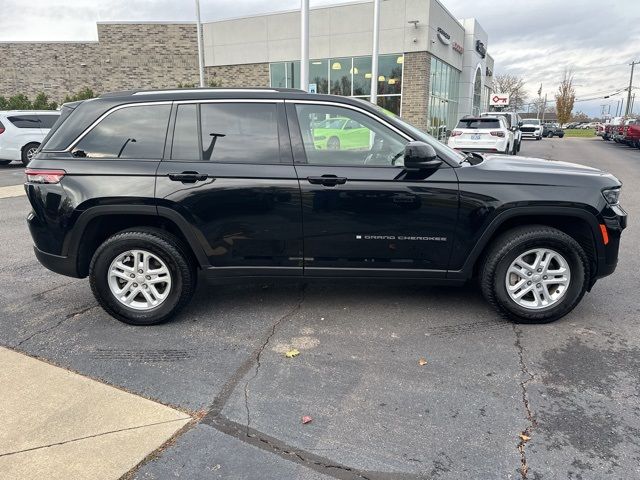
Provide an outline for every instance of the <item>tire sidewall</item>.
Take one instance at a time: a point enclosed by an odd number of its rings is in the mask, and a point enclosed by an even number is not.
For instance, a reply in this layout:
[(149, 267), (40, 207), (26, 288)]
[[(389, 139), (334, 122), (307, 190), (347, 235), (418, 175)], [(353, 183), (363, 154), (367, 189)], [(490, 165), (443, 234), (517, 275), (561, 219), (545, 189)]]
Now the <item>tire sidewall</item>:
[[(586, 276), (584, 264), (576, 250), (561, 240), (550, 238), (546, 239), (540, 238), (535, 239), (531, 238), (514, 245), (500, 260), (497, 264), (493, 281), (493, 286), (496, 300), (500, 307), (521, 318), (528, 318), (541, 321), (552, 321), (568, 313), (577, 303), (583, 295), (585, 290)], [(505, 283), (507, 270), (511, 264), (518, 256), (527, 251), (537, 248), (550, 248), (563, 256), (569, 265), (571, 278), (569, 287), (560, 301), (551, 306), (540, 309), (528, 309), (520, 306), (511, 299), (507, 291)]]
[[(169, 317), (180, 301), (183, 288), (183, 277), (180, 268), (174, 258), (163, 248), (155, 242), (141, 238), (118, 239), (103, 244), (96, 253), (91, 267), (92, 285), (96, 294), (102, 301), (106, 310), (117, 318), (127, 323), (139, 325), (148, 325), (162, 322)], [(170, 271), (172, 284), (170, 294), (163, 303), (153, 309), (141, 311), (126, 306), (116, 299), (108, 285), (108, 272), (111, 264), (115, 258), (121, 254), (131, 250), (145, 250), (159, 257), (165, 264)]]

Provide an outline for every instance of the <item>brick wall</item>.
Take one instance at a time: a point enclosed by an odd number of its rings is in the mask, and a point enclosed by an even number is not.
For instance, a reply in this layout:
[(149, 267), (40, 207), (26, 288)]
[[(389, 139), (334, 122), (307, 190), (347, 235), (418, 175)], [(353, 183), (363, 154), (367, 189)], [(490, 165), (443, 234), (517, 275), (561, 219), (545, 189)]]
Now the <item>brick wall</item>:
[(269, 63), (257, 63), (255, 64), (217, 66), (205, 67), (205, 74), (207, 81), (214, 80), (219, 87), (270, 87)]
[(428, 118), (427, 114), (428, 108), (430, 69), (430, 55), (425, 51), (421, 52), (406, 52), (404, 55), (404, 64), (402, 92), (402, 118), (419, 128), (426, 131), (428, 126)]
[(198, 83), (197, 39), (195, 24), (144, 24), (98, 24), (98, 42), (66, 42), (34, 43), (28, 42), (0, 43), (0, 95), (7, 97), (21, 92), (32, 98), (42, 90), (51, 98), (59, 102), (68, 94), (76, 92), (88, 86), (98, 93), (117, 90), (143, 88), (174, 88), (180, 83)]

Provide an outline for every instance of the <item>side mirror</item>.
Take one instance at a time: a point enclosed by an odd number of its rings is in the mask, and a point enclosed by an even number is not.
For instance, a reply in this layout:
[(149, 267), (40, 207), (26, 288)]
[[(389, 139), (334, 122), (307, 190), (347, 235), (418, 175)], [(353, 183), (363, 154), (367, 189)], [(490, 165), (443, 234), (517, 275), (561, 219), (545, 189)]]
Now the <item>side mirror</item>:
[(412, 141), (405, 146), (404, 159), (404, 168), (408, 170), (424, 170), (438, 168), (442, 163), (442, 161), (438, 159), (435, 149), (430, 145), (420, 141)]
[(523, 122), (521, 121), (518, 122), (518, 127), (522, 127), (523, 126)]

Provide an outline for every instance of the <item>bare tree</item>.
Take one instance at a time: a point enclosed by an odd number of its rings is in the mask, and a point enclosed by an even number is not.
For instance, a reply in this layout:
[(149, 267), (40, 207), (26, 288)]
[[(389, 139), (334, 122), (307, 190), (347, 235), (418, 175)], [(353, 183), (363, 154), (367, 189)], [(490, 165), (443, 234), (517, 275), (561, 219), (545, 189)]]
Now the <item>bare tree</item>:
[(575, 101), (575, 90), (572, 84), (573, 80), (573, 76), (570, 71), (565, 71), (563, 79), (558, 89), (558, 93), (555, 95), (556, 101), (556, 109), (558, 121), (561, 125), (569, 122)]
[(509, 109), (512, 109), (516, 111), (522, 110), (526, 100), (526, 95), (524, 89), (525, 83), (522, 78), (508, 74), (498, 74), (493, 77), (493, 92), (498, 93), (505, 93), (510, 95), (510, 104)]

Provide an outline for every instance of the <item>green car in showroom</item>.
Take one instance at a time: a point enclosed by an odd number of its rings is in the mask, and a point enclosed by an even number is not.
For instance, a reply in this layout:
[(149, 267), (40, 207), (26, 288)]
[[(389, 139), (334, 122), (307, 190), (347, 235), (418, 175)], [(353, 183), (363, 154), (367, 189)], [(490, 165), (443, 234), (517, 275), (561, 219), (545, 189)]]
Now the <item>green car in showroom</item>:
[(370, 130), (364, 127), (355, 120), (342, 117), (334, 117), (315, 122), (312, 125), (314, 140), (314, 145), (316, 150), (368, 150), (370, 146)]

